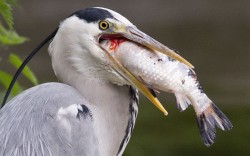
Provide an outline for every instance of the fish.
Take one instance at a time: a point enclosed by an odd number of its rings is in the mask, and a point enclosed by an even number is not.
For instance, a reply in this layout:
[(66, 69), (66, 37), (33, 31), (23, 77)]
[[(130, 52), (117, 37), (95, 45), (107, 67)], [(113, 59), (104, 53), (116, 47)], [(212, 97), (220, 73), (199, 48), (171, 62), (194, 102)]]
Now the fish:
[(113, 57), (120, 62), (122, 66), (134, 75), (137, 79), (148, 87), (154, 94), (154, 91), (161, 91), (175, 94), (176, 99), (177, 107), (181, 112), (187, 109), (189, 105), (192, 105), (194, 109), (197, 116), (197, 122), (200, 134), (205, 145), (209, 146), (213, 144), (216, 136), (216, 127), (224, 131), (232, 129), (233, 125), (227, 117), (210, 99), (206, 94), (203, 89), (197, 78), (197, 76), (193, 68), (191, 68), (184, 64), (161, 53), (150, 49), (141, 45), (139, 45), (131, 41), (123, 39), (114, 39), (110, 40), (105, 40), (101, 42), (101, 46)]

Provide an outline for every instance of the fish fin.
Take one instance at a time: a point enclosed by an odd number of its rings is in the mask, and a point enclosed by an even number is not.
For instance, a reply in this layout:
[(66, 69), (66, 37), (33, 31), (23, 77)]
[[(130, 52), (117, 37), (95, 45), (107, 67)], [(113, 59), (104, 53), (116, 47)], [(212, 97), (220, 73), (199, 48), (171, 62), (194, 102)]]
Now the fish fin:
[(179, 93), (175, 93), (176, 100), (177, 104), (177, 108), (180, 109), (178, 110), (182, 112), (183, 111), (191, 104), (190, 100), (185, 96), (184, 95)]
[(211, 102), (211, 104), (201, 113), (197, 115), (197, 121), (201, 137), (202, 137), (204, 144), (208, 147), (213, 144), (215, 139), (216, 130), (215, 128), (217, 127), (223, 130), (223, 131), (228, 130), (230, 130), (233, 126), (232, 124), (226, 116), (216, 105)]

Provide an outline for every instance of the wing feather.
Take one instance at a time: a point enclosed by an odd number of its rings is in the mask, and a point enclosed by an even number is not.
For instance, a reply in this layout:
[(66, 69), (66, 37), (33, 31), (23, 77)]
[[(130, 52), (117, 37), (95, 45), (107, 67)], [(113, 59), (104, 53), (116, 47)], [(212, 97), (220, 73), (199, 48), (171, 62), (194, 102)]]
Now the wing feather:
[(55, 156), (82, 155), (84, 156), (99, 155), (95, 143), (97, 142), (93, 126), (93, 119), (89, 105), (75, 89), (67, 85), (58, 83), (46, 83), (27, 90), (20, 94), (4, 106), (0, 111), (0, 155), (5, 156)]

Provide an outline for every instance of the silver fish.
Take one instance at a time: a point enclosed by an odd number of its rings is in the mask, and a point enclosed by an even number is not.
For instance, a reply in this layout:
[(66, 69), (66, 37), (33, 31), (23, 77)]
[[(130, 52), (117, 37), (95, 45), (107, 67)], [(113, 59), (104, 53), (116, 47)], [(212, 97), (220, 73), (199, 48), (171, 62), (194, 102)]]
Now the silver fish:
[(229, 120), (222, 112), (208, 97), (205, 93), (197, 79), (196, 73), (189, 67), (178, 61), (174, 60), (167, 56), (161, 53), (156, 51), (152, 51), (142, 46), (136, 44), (132, 42), (123, 40), (104, 40), (101, 44), (104, 49), (105, 49), (115, 58), (129, 71), (140, 81), (146, 85), (153, 90), (159, 90), (167, 92), (174, 93), (177, 101), (177, 106), (180, 111), (183, 111), (191, 104), (196, 112), (198, 125), (201, 136), (205, 145), (209, 146), (214, 143), (215, 135), (216, 132), (215, 127), (217, 127), (223, 130), (229, 130), (233, 127)]

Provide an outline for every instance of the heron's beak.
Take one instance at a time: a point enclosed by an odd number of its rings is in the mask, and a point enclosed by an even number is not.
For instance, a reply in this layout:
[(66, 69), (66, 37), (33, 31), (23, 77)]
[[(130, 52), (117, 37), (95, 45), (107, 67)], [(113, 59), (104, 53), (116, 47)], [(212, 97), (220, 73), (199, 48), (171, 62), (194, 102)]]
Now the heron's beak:
[[(162, 44), (151, 37), (142, 32), (135, 27), (120, 25), (114, 25), (113, 29), (111, 33), (112, 34), (106, 34), (102, 36), (103, 39), (108, 38), (106, 39), (121, 37), (125, 38), (136, 43), (144, 46), (152, 50), (153, 51), (157, 51), (162, 53), (168, 56), (185, 64), (191, 68), (193, 68), (193, 65), (191, 64), (186, 60), (172, 50)], [(159, 101), (153, 92), (152, 89), (148, 88), (147, 84), (143, 83), (140, 79), (140, 78), (134, 75), (121, 64), (116, 58), (112, 56), (112, 54), (105, 49), (101, 47), (106, 54), (107, 57), (111, 64), (112, 68), (116, 70), (117, 72), (134, 86), (150, 100), (156, 107), (166, 115), (168, 114), (168, 113)]]
[(185, 59), (176, 53), (172, 50), (162, 44), (146, 34), (141, 31), (135, 27), (128, 26), (126, 27), (119, 30), (121, 30), (124, 32), (120, 34), (124, 37), (134, 42), (142, 45), (154, 51), (157, 51), (162, 53), (170, 57), (171, 58), (183, 63), (184, 64), (190, 67), (190, 68), (194, 68), (194, 66)]

